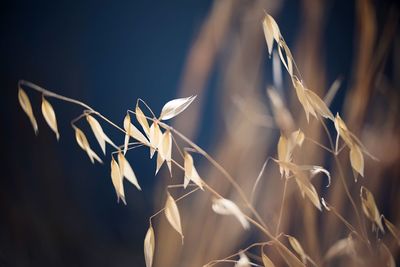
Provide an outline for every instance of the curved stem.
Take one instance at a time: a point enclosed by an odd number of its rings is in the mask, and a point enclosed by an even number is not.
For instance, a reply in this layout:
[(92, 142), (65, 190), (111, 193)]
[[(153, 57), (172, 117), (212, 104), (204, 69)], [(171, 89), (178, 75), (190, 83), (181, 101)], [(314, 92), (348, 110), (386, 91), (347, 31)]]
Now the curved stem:
[(150, 112), (155, 120), (156, 117), (152, 110), (147, 104), (145, 101), (140, 98), (138, 98), (137, 101), (137, 106), (139, 102), (139, 101), (143, 103)]
[(125, 130), (120, 127), (88, 105), (80, 101), (67, 97), (60, 95), (45, 89), (35, 84), (28, 81), (23, 80), (19, 80), (18, 82), (18, 86), (21, 87), (21, 86), (25, 86), (42, 93), (43, 95), (61, 100), (81, 106), (95, 114), (108, 123), (124, 133), (125, 133)]

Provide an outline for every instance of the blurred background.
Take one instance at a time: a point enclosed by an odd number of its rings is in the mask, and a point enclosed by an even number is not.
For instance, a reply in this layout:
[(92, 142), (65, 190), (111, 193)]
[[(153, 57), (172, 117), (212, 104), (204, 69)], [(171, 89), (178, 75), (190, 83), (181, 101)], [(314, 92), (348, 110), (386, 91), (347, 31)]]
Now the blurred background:
[[(148, 150), (140, 149), (127, 155), (143, 189), (141, 193), (132, 186), (125, 186), (127, 206), (117, 203), (110, 176), (108, 155), (103, 164), (92, 165), (85, 154), (76, 143), (69, 121), (80, 114), (81, 109), (70, 104), (50, 99), (56, 111), (61, 137), (59, 143), (40, 115), (40, 95), (27, 89), (39, 124), (39, 135), (35, 137), (28, 119), (19, 106), (17, 96), (17, 81), (23, 78), (55, 92), (87, 103), (120, 125), (127, 109), (133, 109), (137, 98), (143, 98), (158, 114), (165, 102), (178, 96), (199, 95), (191, 107), (171, 123), (212, 154), (236, 178), (246, 192), (250, 191), (263, 163), (268, 156), (275, 156), (279, 130), (274, 122), (266, 92), (266, 86), (275, 85), (292, 112), (297, 127), (323, 143), (327, 141), (316, 123), (306, 124), (303, 111), (293, 96), (293, 89), (283, 68), (282, 81), (273, 80), (272, 60), (268, 56), (261, 24), (265, 10), (274, 16), (308, 86), (322, 97), (338, 77), (342, 82), (330, 108), (334, 114), (340, 111), (350, 127), (381, 162), (366, 161), (366, 178), (359, 182), (374, 191), (381, 212), (398, 226), (400, 222), (399, 141), (399, 106), (400, 64), (399, 6), (394, 0), (376, 1), (315, 0), (292, 1), (231, 0), (199, 1), (108, 1), (2, 1), (0, 11), (0, 25), (1, 147), (2, 151), (0, 189), (0, 266), (144, 266), (143, 241), (148, 225), (148, 217), (163, 206), (166, 184), (182, 182), (182, 175), (178, 172), (171, 183), (165, 168), (154, 178), (155, 160), (148, 159)], [(180, 248), (180, 239), (161, 217), (156, 221), (157, 251), (155, 266), (201, 266), (210, 260), (224, 257), (261, 238), (257, 232), (244, 233), (229, 219), (210, 213), (210, 194), (196, 194), (180, 205), (186, 244)], [(304, 221), (301, 215), (316, 219), (315, 210), (293, 193), (286, 204), (291, 215), (286, 217), (281, 229), (299, 237), (311, 257), (322, 263), (321, 257), (335, 240), (346, 237), (345, 229), (332, 217)], [(266, 220), (275, 223), (282, 185), (276, 166), (267, 169), (254, 203)], [(195, 157), (201, 176), (227, 197), (235, 199), (237, 194), (220, 178), (220, 174), (200, 157)], [(351, 218), (351, 212), (343, 201), (343, 188), (335, 186), (333, 168), (333, 184), (328, 193), (320, 179), (318, 191)], [(306, 146), (304, 154), (295, 156), (298, 162), (331, 166), (330, 160), (313, 146)], [(116, 130), (104, 126), (108, 134), (117, 143), (123, 143), (123, 137)], [(392, 245), (392, 254), (399, 259), (398, 247)], [(317, 238), (320, 233), (327, 233), (323, 241)], [(354, 186), (354, 198), (358, 197), (358, 189)], [(184, 191), (175, 191), (174, 196), (182, 195)], [(98, 149), (91, 135), (90, 142)], [(353, 178), (349, 175), (349, 184), (353, 184)], [(305, 212), (294, 212), (299, 208)]]

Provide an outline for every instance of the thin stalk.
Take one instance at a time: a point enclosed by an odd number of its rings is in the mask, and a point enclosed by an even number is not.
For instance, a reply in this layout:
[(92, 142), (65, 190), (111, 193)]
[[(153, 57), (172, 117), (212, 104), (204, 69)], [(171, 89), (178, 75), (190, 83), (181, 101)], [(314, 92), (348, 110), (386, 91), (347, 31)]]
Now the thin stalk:
[(95, 114), (108, 123), (124, 133), (125, 133), (125, 130), (120, 127), (88, 105), (80, 101), (67, 97), (54, 93), (28, 81), (20, 80), (19, 79), (18, 84), (19, 87), (24, 86), (29, 87), (29, 88), (37, 91), (40, 92), (46, 96), (53, 98), (55, 98), (61, 100), (81, 106)]
[[(355, 211), (358, 223), (365, 240), (368, 240), (365, 229), (364, 229), (359, 212), (356, 205), (354, 200), (350, 192), (346, 182), (344, 176), (343, 170), (340, 162), (335, 152), (334, 155), (335, 161), (339, 171), (339, 175), (347, 196), (350, 201), (354, 211)], [(320, 120), (323, 127), (328, 137), (331, 147), (332, 150), (336, 149), (335, 148), (332, 138), (326, 125), (323, 120)]]
[(309, 141), (314, 144), (329, 152), (330, 153), (335, 154), (336, 152), (332, 150), (318, 142), (311, 138), (307, 137), (305, 137), (305, 140)]
[(364, 238), (364, 240), (368, 241), (367, 234), (363, 224), (361, 220), (361, 218), (356, 205), (355, 202), (351, 196), (349, 189), (345, 180), (342, 168), (339, 159), (336, 157), (338, 156), (334, 156), (339, 172), (339, 174), (341, 182), (342, 183), (345, 190), (346, 194), (349, 199), (356, 214), (357, 220), (363, 236)]
[(281, 221), (283, 213), (284, 206), (286, 197), (287, 187), (288, 179), (285, 179), (285, 181), (284, 185), (282, 198), (280, 210), (279, 214), (278, 221), (275, 234), (277, 235), (279, 233)]
[(252, 205), (241, 188), (240, 186), (230, 174), (213, 158), (204, 150), (189, 139), (184, 135), (172, 127), (161, 122), (159, 122), (159, 125), (164, 128), (168, 129), (172, 132), (174, 133), (191, 146), (195, 149), (212, 164), (215, 168), (219, 170), (223, 175), (232, 185), (235, 188), (246, 205), (257, 219), (266, 229), (267, 227), (266, 225), (263, 221), (261, 217)]
[(241, 251), (242, 253), (247, 251), (254, 247), (261, 246), (263, 246), (269, 242), (260, 242), (258, 243), (254, 243), (250, 245), (244, 249), (240, 250), (240, 252), (235, 253), (228, 256), (222, 259), (218, 260), (213, 260), (206, 264), (205, 266), (212, 266), (218, 263), (222, 262), (226, 262), (226, 260), (230, 260), (229, 259), (234, 257), (240, 255)]
[[(175, 202), (178, 202), (182, 200), (198, 190), (199, 190), (199, 187), (198, 187), (194, 189), (185, 194), (180, 197), (176, 199), (175, 198)], [(149, 222), (151, 226), (152, 224), (152, 219), (161, 213), (165, 210), (165, 207), (161, 209), (155, 213), (151, 216), (149, 218)], [(176, 187), (172, 187), (170, 188), (174, 188)], [(172, 185), (175, 186), (177, 185)]]

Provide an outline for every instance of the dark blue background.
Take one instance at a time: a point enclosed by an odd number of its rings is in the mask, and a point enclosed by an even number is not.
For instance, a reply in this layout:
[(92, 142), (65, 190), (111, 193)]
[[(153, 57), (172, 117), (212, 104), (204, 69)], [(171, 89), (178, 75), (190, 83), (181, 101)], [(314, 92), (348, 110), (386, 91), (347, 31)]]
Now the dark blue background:
[[(35, 137), (27, 118), (18, 105), (16, 85), (18, 79), (29, 80), (51, 90), (86, 102), (117, 123), (121, 123), (126, 109), (133, 108), (138, 97), (145, 99), (158, 113), (164, 102), (175, 97), (188, 51), (211, 5), (210, 1), (12, 1), (0, 5), (1, 48), (0, 70), (1, 84), (1, 141), (2, 157), (0, 187), (0, 266), (144, 266), (142, 247), (148, 218), (153, 212), (154, 161), (148, 160), (148, 151), (143, 149), (128, 156), (137, 173), (143, 192), (139, 192), (132, 186), (126, 186), (127, 206), (118, 204), (109, 174), (109, 157), (103, 165), (92, 165), (83, 151), (77, 146), (69, 121), (80, 113), (81, 109), (49, 98), (58, 116), (61, 138), (58, 144), (40, 114), (40, 95), (28, 90), (39, 125), (39, 136)], [(104, 127), (117, 143), (123, 143), (123, 136), (111, 128)], [(97, 152), (97, 144), (92, 142), (93, 147)], [(83, 122), (81, 128), (89, 130)]]

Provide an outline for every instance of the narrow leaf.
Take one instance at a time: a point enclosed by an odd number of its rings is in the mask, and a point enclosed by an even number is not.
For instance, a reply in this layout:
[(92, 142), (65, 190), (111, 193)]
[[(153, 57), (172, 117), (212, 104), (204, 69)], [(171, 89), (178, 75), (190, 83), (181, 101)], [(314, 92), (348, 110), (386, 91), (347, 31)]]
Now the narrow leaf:
[(172, 100), (166, 103), (162, 109), (161, 114), (159, 119), (162, 120), (167, 120), (172, 118), (176, 116), (185, 110), (192, 102), (196, 97), (197, 96), (189, 96), (191, 97), (184, 98), (180, 98)]
[(19, 88), (18, 92), (18, 96), (19, 102), (23, 110), (29, 118), (33, 128), (36, 135), (38, 134), (38, 127), (37, 122), (33, 113), (31, 103), (25, 91), (21, 88)]
[(53, 108), (51, 104), (43, 97), (42, 98), (42, 107), (41, 105), (43, 115), (46, 121), (49, 126), (53, 131), (56, 135), (57, 140), (59, 140), (59, 134), (57, 124), (56, 116)]

